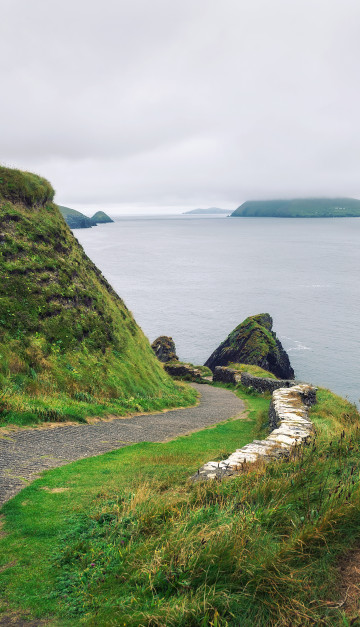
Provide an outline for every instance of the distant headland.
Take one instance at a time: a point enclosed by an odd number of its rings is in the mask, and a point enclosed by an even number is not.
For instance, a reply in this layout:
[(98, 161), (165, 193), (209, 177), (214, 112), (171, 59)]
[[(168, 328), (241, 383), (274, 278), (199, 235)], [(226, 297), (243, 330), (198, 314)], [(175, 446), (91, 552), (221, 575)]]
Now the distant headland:
[(183, 215), (192, 214), (225, 214), (229, 215), (231, 214), (231, 210), (222, 209), (220, 208), (212, 207), (210, 208), (199, 208), (183, 212)]
[(72, 229), (81, 228), (91, 228), (92, 226), (96, 226), (101, 223), (110, 223), (114, 222), (109, 216), (102, 211), (98, 211), (90, 218), (78, 211), (67, 207), (58, 205), (60, 211), (69, 227)]
[(360, 217), (360, 200), (351, 198), (299, 198), (295, 199), (280, 199), (257, 201), (246, 201), (233, 212), (230, 217), (263, 217), (306, 218), (355, 217)]

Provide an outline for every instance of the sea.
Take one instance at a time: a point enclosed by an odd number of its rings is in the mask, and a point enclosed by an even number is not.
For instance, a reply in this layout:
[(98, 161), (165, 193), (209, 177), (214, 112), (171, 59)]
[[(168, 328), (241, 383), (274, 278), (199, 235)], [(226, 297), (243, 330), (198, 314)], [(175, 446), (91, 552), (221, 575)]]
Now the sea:
[(151, 342), (161, 334), (174, 338), (179, 359), (202, 365), (213, 351), (246, 316), (267, 312), (273, 317), (273, 328), (289, 355), (297, 379), (326, 387), (360, 405), (360, 218), (322, 219), (234, 218), (220, 216), (164, 215), (158, 216), (123, 216), (114, 222), (89, 229), (78, 229), (73, 232), (86, 252), (124, 301)]

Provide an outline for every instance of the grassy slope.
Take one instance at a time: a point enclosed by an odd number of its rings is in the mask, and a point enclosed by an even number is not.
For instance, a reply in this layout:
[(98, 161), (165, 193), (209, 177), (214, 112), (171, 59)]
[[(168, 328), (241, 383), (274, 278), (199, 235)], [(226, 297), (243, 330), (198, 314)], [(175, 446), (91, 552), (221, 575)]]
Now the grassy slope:
[(88, 258), (64, 221), (56, 205), (52, 204), (53, 190), (48, 182), (31, 174), (0, 168), (0, 268), (3, 279), (0, 284), (0, 424), (15, 422), (23, 424), (45, 420), (83, 419), (88, 415), (99, 415), (111, 412), (121, 414), (136, 410), (158, 409), (193, 402), (194, 392), (175, 384), (164, 372), (146, 339), (123, 302)]
[[(258, 427), (254, 422), (232, 421), (165, 444), (141, 444), (49, 472), (4, 507), (8, 536), (1, 541), (2, 564), (10, 566), (0, 574), (1, 585), (8, 603), (32, 609), (35, 615), (57, 614), (63, 618), (50, 624), (78, 625), (177, 626), (268, 626), (317, 624), (332, 625), (348, 624), (336, 604), (338, 593), (336, 564), (338, 557), (360, 537), (359, 455), (360, 451), (359, 415), (353, 406), (324, 389), (318, 393), (319, 401), (311, 413), (318, 433), (312, 445), (297, 452), (290, 461), (251, 469), (237, 477), (220, 483), (190, 484), (185, 480), (203, 461), (218, 458), (256, 436)], [(247, 396), (255, 415), (263, 412), (269, 403), (263, 397)]]
[(240, 372), (246, 372), (253, 376), (258, 377), (276, 379), (278, 378), (272, 373), (258, 366), (249, 364), (237, 363), (228, 363), (228, 367), (236, 370)]
[(89, 218), (80, 212), (78, 211), (64, 206), (58, 205), (60, 212), (64, 218), (67, 223), (69, 224), (70, 228), (90, 228), (97, 223), (93, 223), (91, 218)]
[(249, 201), (245, 202), (232, 213), (230, 217), (240, 217), (245, 216), (252, 217), (356, 217), (360, 217), (360, 200), (349, 198), (305, 198), (305, 199)]

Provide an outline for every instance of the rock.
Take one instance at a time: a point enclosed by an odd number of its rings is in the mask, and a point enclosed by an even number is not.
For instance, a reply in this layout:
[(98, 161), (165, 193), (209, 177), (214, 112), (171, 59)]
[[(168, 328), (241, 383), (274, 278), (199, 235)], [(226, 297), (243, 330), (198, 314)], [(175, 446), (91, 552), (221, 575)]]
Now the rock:
[(262, 462), (266, 463), (277, 459), (288, 458), (293, 449), (309, 442), (314, 432), (314, 428), (309, 416), (309, 407), (316, 403), (316, 388), (306, 384), (300, 384), (290, 388), (281, 388), (273, 392), (269, 413), (269, 425), (271, 432), (265, 440), (255, 440), (232, 453), (228, 458), (219, 462), (211, 461), (202, 466), (195, 475), (190, 478), (195, 481), (214, 479), (221, 479), (247, 469), (253, 462)]
[(153, 342), (151, 346), (154, 351), (156, 356), (161, 362), (166, 363), (171, 361), (178, 360), (176, 353), (175, 343), (171, 337), (165, 336), (160, 336)]
[(226, 366), (230, 363), (242, 363), (256, 365), (272, 373), (276, 376), (283, 379), (294, 379), (294, 372), (287, 354), (272, 329), (273, 322), (271, 316), (267, 313), (249, 317), (231, 332), (225, 341), (216, 349), (205, 363), (213, 372), (217, 366)]
[(169, 362), (165, 364), (164, 368), (166, 372), (175, 378), (185, 378), (188, 380), (198, 381), (202, 379), (202, 373), (200, 369), (195, 368), (190, 364), (179, 362)]

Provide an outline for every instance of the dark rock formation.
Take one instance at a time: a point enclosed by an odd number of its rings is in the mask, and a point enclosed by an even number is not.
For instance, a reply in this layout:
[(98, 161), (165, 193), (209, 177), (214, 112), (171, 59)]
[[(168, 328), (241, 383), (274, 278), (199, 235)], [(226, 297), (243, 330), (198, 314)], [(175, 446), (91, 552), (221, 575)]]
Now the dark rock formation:
[(200, 369), (195, 368), (190, 364), (175, 362), (167, 362), (164, 367), (165, 371), (170, 375), (175, 378), (185, 378), (186, 380), (197, 381), (199, 382), (202, 378), (202, 373)]
[(265, 313), (249, 317), (231, 332), (227, 339), (214, 351), (204, 365), (208, 367), (214, 372), (216, 366), (226, 366), (230, 363), (241, 363), (257, 365), (264, 369), (269, 371), (279, 378), (288, 379), (294, 379), (294, 372), (291, 366), (289, 358), (272, 329), (273, 320), (269, 314)]
[(156, 356), (161, 362), (166, 363), (171, 361), (178, 360), (176, 353), (175, 343), (171, 337), (165, 336), (160, 336), (151, 345), (154, 352)]

